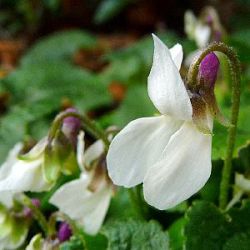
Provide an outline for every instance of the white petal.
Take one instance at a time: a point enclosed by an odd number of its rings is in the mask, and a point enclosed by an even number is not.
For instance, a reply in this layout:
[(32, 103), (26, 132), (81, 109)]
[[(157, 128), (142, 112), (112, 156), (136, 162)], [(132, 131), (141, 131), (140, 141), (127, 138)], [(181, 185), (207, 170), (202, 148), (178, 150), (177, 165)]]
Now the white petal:
[(194, 39), (194, 35), (195, 29), (197, 25), (197, 21), (198, 22), (192, 11), (188, 10), (187, 10), (184, 15), (184, 28), (185, 32), (190, 39)]
[(183, 58), (183, 50), (181, 45), (179, 44), (177, 44), (171, 48), (170, 51), (171, 56), (178, 70), (180, 70)]
[(13, 197), (15, 193), (11, 191), (1, 191), (0, 194), (0, 203), (4, 204), (7, 208), (8, 208), (12, 207), (13, 203)]
[(69, 216), (73, 219), (77, 220), (78, 223), (82, 225), (87, 233), (92, 234), (96, 234), (100, 228), (103, 222), (105, 216), (108, 209), (112, 193), (112, 188), (107, 185), (103, 186), (99, 191), (92, 192), (87, 189), (87, 185), (89, 184), (89, 179), (86, 174), (80, 178), (82, 179), (72, 181), (64, 185), (56, 191), (54, 195), (51, 197), (50, 202), (55, 205), (63, 212)]
[(92, 198), (87, 199), (84, 201), (84, 205), (82, 204), (82, 210), (86, 217), (82, 217), (79, 222), (83, 225), (86, 232), (91, 235), (95, 235), (100, 229), (102, 225), (105, 218), (105, 216), (108, 210), (111, 198), (113, 192), (112, 187), (108, 186), (107, 187), (95, 193), (90, 197)]
[(90, 146), (89, 146), (85, 152), (84, 157), (84, 162), (87, 168), (89, 168), (93, 162), (94, 161), (98, 159), (104, 152), (104, 145), (102, 140), (97, 140), (97, 141)]
[(50, 203), (58, 207), (60, 210), (74, 219), (78, 218), (81, 214), (81, 210), (79, 206), (83, 199), (90, 196), (91, 192), (87, 190), (87, 187), (90, 181), (91, 180), (87, 174), (82, 174), (80, 179), (74, 180), (67, 183), (61, 186), (53, 195), (50, 199)]
[(39, 141), (29, 152), (25, 154), (20, 156), (21, 159), (29, 161), (30, 159), (31, 161), (40, 158), (43, 153), (46, 146), (48, 142), (48, 138), (46, 137), (45, 137)]
[(132, 187), (142, 182), (147, 171), (159, 158), (173, 133), (178, 130), (182, 123), (181, 121), (178, 121), (166, 116), (157, 116), (159, 117), (142, 118), (132, 121), (123, 129), (117, 134), (111, 143), (107, 156), (107, 164), (109, 176), (115, 184), (127, 187)]
[(77, 138), (77, 161), (79, 166), (82, 171), (84, 171), (85, 170), (84, 165), (84, 152), (85, 148), (84, 133), (85, 132), (81, 131), (80, 132)]
[(203, 48), (208, 44), (211, 32), (210, 28), (209, 27), (209, 26), (201, 24), (202, 23), (198, 23), (197, 27), (196, 25), (195, 34), (195, 40), (198, 46), (198, 47)]
[(250, 192), (250, 180), (244, 177), (244, 175), (237, 173), (235, 175), (235, 185), (239, 188), (245, 192)]
[(210, 175), (211, 171), (211, 135), (205, 135), (198, 131), (192, 123), (186, 122), (171, 138), (162, 155), (162, 158), (151, 168), (148, 171), (144, 181), (144, 196), (146, 201), (151, 205), (159, 209), (167, 209), (175, 206), (181, 202), (187, 199), (203, 187)]
[(178, 70), (172, 58), (168, 48), (166, 46), (160, 39), (153, 35), (154, 41), (154, 51), (153, 64), (148, 79), (148, 93), (150, 98), (156, 107), (162, 114), (169, 115), (177, 119), (186, 120), (192, 120), (192, 106), (187, 92)]
[(17, 157), (19, 153), (23, 146), (23, 144), (21, 143), (17, 143), (10, 151), (6, 160), (2, 165), (0, 168), (0, 180), (4, 179), (8, 174), (10, 171), (13, 164), (17, 161)]
[(45, 191), (51, 188), (51, 184), (47, 182), (43, 176), (42, 166), (43, 158), (44, 157), (41, 157), (36, 160), (31, 161), (27, 162), (22, 160), (18, 160), (12, 167), (11, 170), (6, 178), (1, 181), (0, 182), (0, 191), (10, 190), (11, 191), (31, 191), (36, 192)]

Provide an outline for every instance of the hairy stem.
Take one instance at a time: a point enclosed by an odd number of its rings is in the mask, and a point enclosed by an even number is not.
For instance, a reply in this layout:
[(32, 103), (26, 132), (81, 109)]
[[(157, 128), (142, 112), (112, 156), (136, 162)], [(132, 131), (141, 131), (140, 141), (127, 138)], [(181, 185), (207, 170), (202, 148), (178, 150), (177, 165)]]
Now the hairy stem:
[(195, 86), (197, 77), (199, 70), (199, 66), (201, 62), (205, 57), (208, 53), (215, 51), (221, 52), (226, 55), (228, 59), (231, 72), (232, 82), (232, 97), (231, 120), (230, 119), (231, 125), (228, 130), (227, 147), (225, 159), (222, 173), (222, 177), (220, 187), (220, 191), (219, 202), (220, 208), (224, 209), (228, 202), (228, 197), (230, 184), (230, 180), (232, 168), (232, 160), (235, 142), (236, 136), (238, 115), (239, 111), (240, 99), (240, 63), (237, 56), (236, 52), (234, 50), (223, 43), (215, 43), (217, 42), (211, 44), (204, 50), (202, 52), (199, 56), (194, 62), (191, 66), (188, 73), (188, 77), (187, 81), (190, 86)]
[(19, 202), (23, 205), (27, 207), (32, 210), (32, 215), (38, 222), (42, 230), (44, 231), (45, 235), (47, 235), (48, 231), (48, 225), (46, 219), (40, 210), (34, 205), (29, 197), (23, 194), (21, 194), (16, 197), (18, 202)]
[(88, 132), (97, 139), (101, 139), (103, 142), (105, 146), (106, 152), (108, 148), (110, 143), (107, 137), (103, 131), (97, 126), (95, 122), (91, 120), (87, 117), (78, 113), (79, 112), (74, 112), (64, 111), (57, 115), (53, 123), (49, 132), (49, 141), (51, 141), (54, 137), (56, 133), (60, 127), (63, 121), (66, 117), (75, 117), (80, 119), (83, 125), (83, 126), (86, 130)]

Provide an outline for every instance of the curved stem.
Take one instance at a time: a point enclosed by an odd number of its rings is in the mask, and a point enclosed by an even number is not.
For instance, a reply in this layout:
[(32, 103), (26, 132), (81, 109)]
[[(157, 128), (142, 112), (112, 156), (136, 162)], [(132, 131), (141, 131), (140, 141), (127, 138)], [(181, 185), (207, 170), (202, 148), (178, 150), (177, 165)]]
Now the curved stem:
[(188, 77), (187, 81), (191, 86), (195, 86), (197, 77), (199, 70), (199, 66), (204, 57), (211, 52), (216, 51), (221, 52), (226, 55), (228, 59), (231, 72), (232, 82), (232, 98), (231, 121), (231, 125), (229, 128), (228, 132), (227, 147), (225, 159), (222, 173), (222, 177), (220, 187), (220, 191), (219, 202), (220, 208), (224, 209), (226, 207), (228, 200), (228, 196), (229, 188), (232, 166), (232, 160), (234, 147), (236, 136), (238, 115), (239, 111), (240, 99), (240, 63), (237, 56), (236, 52), (234, 50), (223, 43), (216, 43), (216, 42), (209, 45), (199, 56), (191, 66), (188, 73)]
[(104, 132), (97, 126), (95, 122), (91, 120), (87, 117), (76, 112), (73, 112), (66, 111), (62, 112), (56, 116), (49, 132), (48, 138), (50, 143), (53, 138), (60, 127), (63, 121), (66, 117), (75, 117), (80, 119), (83, 125), (83, 126), (86, 130), (87, 131), (97, 139), (101, 139), (103, 142), (107, 151), (108, 148), (110, 143), (108, 139)]
[(17, 200), (17, 201), (21, 203), (23, 205), (31, 209), (33, 217), (37, 220), (40, 226), (46, 235), (48, 234), (48, 225), (46, 219), (39, 209), (32, 203), (29, 197), (23, 194), (20, 194), (16, 196)]

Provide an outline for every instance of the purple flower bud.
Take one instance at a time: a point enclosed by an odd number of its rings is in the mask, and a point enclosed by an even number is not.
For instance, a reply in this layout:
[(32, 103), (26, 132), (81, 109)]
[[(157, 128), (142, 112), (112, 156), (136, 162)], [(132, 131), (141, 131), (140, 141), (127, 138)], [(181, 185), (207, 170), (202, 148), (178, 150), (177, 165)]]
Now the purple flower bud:
[[(66, 117), (63, 121), (62, 130), (66, 137), (71, 141), (72, 145), (76, 145), (77, 136), (79, 132), (81, 126), (81, 122), (79, 118), (71, 116), (72, 117), (68, 116), (70, 117)], [(68, 112), (77, 112), (77, 110), (73, 108), (69, 108), (65, 111)]]
[(219, 67), (219, 61), (215, 53), (211, 52), (203, 59), (200, 65), (199, 72), (199, 77), (203, 82), (204, 86), (207, 86), (213, 88), (216, 80)]
[[(31, 217), (32, 215), (32, 210), (30, 208), (26, 207), (24, 207), (23, 212), (24, 217)], [(40, 207), (41, 203), (39, 199), (35, 198), (31, 199), (32, 204), (38, 208)]]
[(71, 237), (72, 233), (71, 229), (68, 223), (64, 222), (62, 222), (59, 227), (58, 233), (57, 235), (60, 242), (62, 242), (66, 241)]

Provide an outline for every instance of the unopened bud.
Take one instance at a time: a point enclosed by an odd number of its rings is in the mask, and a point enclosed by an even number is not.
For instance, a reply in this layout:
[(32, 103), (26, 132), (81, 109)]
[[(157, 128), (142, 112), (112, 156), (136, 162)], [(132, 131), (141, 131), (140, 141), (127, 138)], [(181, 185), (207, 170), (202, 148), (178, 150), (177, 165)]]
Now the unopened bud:
[[(31, 217), (32, 215), (32, 210), (28, 207), (24, 207), (23, 213), (25, 217)], [(35, 198), (31, 199), (32, 204), (38, 208), (40, 207), (41, 203), (39, 199)]]
[(219, 61), (215, 53), (211, 52), (203, 59), (200, 65), (199, 72), (199, 79), (203, 82), (204, 86), (209, 86), (207, 87), (213, 88), (217, 77), (217, 75), (219, 68)]
[[(77, 136), (78, 134), (81, 126), (81, 122), (79, 118), (71, 116), (67, 117), (63, 120), (62, 130), (66, 137), (71, 141), (72, 145), (76, 146)], [(69, 108), (65, 111), (68, 112), (77, 112), (76, 109), (72, 108)]]
[(62, 222), (59, 227), (58, 233), (57, 235), (60, 242), (63, 242), (69, 240), (70, 236), (71, 238), (72, 233), (71, 229), (68, 223), (64, 222)]

